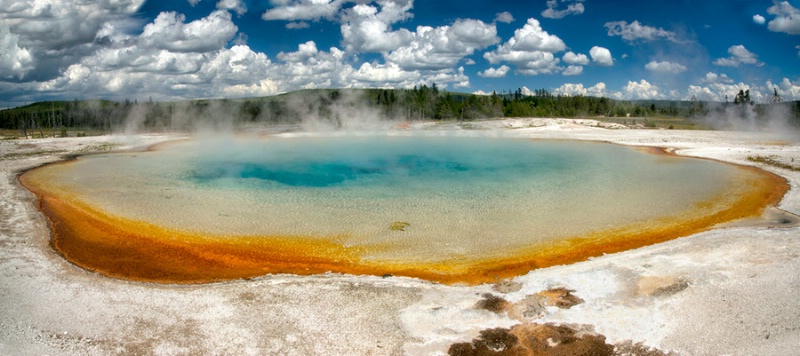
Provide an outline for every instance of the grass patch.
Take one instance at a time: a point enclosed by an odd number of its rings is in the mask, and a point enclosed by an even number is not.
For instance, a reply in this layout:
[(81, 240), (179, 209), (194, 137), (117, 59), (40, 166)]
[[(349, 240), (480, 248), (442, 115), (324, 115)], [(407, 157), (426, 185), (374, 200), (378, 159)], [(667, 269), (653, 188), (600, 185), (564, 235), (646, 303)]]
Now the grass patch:
[(120, 145), (116, 143), (99, 143), (81, 148), (78, 152), (89, 152), (106, 151), (110, 151), (114, 149)]
[(1, 156), (0, 155), (0, 160), (12, 160), (21, 159), (38, 156), (48, 155), (52, 155), (65, 153), (68, 151), (62, 150), (39, 150), (37, 151), (11, 153)]
[(757, 156), (748, 156), (747, 159), (748, 161), (760, 163), (775, 167), (776, 167), (793, 171), (800, 171), (800, 167), (778, 161), (776, 156), (773, 155), (769, 156), (755, 155)]
[(600, 121), (621, 124), (628, 126), (633, 126), (640, 125), (646, 128), (658, 128), (684, 130), (714, 130), (711, 126), (699, 121), (695, 121), (687, 118), (672, 117), (653, 117), (609, 118), (604, 117), (602, 118), (592, 118)]
[[(39, 156), (65, 154), (70, 152), (66, 150), (34, 150), (32, 151), (18, 152), (10, 153), (0, 156), (0, 160), (11, 160), (22, 159)], [(100, 143), (80, 148), (77, 152), (82, 153), (111, 151), (121, 145), (120, 144), (114, 143)], [(31, 147), (19, 147), (22, 148), (32, 148), (37, 146), (31, 144)], [(24, 146), (25, 144), (20, 145)]]
[[(61, 128), (51, 129), (51, 128), (40, 130), (30, 130), (27, 132), (28, 136), (27, 138), (56, 138), (78, 137), (97, 136), (109, 134), (109, 132), (98, 129), (75, 127), (77, 128), (69, 128), (63, 127)], [(20, 130), (0, 129), (0, 139), (4, 140), (25, 139)]]
[(11, 140), (16, 139), (21, 136), (20, 135), (20, 131), (16, 130), (14, 130), (0, 129), (0, 139), (5, 140)]
[(484, 127), (470, 123), (462, 123), (458, 125), (464, 130), (487, 130), (490, 128)]

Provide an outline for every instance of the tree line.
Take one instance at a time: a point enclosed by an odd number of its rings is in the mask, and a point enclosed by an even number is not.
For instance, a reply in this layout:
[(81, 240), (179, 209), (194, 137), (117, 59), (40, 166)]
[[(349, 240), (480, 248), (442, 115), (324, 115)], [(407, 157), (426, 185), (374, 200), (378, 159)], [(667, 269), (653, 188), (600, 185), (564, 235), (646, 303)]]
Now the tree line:
[(344, 116), (366, 111), (378, 113), (383, 119), (412, 121), (419, 120), (454, 120), (465, 121), (509, 117), (586, 117), (609, 118), (644, 117), (677, 117), (698, 120), (712, 116), (741, 112), (755, 120), (767, 120), (777, 107), (788, 116), (791, 123), (800, 124), (800, 102), (782, 102), (778, 99), (769, 104), (756, 104), (750, 101), (749, 90), (734, 94), (734, 103), (719, 103), (696, 101), (621, 101), (603, 97), (555, 95), (544, 89), (523, 93), (522, 89), (494, 92), (489, 95), (478, 95), (440, 90), (435, 83), (407, 89), (329, 89), (307, 90), (261, 98), (195, 100), (174, 102), (138, 101), (81, 100), (40, 102), (12, 109), (0, 110), (0, 129), (19, 130), (22, 135), (65, 135), (67, 128), (89, 129), (103, 132), (122, 131), (189, 131), (201, 126), (206, 127), (287, 124), (299, 124), (310, 117), (329, 121), (335, 126), (343, 120)]

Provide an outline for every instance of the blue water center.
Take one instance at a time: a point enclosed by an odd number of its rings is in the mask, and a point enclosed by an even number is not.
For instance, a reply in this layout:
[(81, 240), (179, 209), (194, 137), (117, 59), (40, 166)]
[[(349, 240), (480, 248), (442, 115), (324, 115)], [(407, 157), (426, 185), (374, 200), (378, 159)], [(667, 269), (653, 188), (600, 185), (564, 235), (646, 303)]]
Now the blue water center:
[(361, 161), (338, 160), (328, 161), (303, 160), (296, 162), (224, 162), (208, 163), (191, 171), (190, 177), (198, 183), (210, 183), (215, 180), (227, 178), (238, 179), (254, 179), (274, 182), (289, 186), (304, 187), (325, 187), (339, 185), (345, 182), (354, 180), (400, 174), (419, 177), (447, 172), (466, 172), (472, 168), (462, 163), (442, 160), (423, 156), (409, 154), (388, 158), (371, 158)]
[(567, 170), (569, 166), (587, 162), (566, 146), (554, 142), (532, 145), (530, 141), (468, 138), (444, 138), (438, 137), (416, 138), (390, 137), (358, 138), (274, 139), (267, 143), (240, 142), (194, 159), (194, 164), (185, 177), (189, 180), (199, 184), (226, 186), (236, 185), (236, 181), (251, 186), (254, 180), (262, 183), (260, 188), (300, 187), (321, 188), (348, 185), (392, 185), (398, 188), (411, 181), (426, 180), (433, 185), (444, 179), (454, 185), (477, 179), (506, 180), (537, 175), (552, 174)]

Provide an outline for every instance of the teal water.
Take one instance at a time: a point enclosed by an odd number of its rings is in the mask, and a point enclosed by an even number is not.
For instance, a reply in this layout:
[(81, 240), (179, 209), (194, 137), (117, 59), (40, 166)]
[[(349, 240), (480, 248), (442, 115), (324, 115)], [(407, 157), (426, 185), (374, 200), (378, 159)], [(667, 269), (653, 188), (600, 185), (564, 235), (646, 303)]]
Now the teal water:
[(582, 156), (565, 145), (552, 142), (533, 145), (528, 141), (467, 138), (431, 138), (374, 137), (370, 138), (352, 138), (278, 139), (267, 142), (241, 142), (237, 145), (217, 150), (213, 153), (192, 159), (192, 167), (184, 177), (197, 184), (225, 188), (249, 186), (254, 182), (242, 183), (251, 180), (258, 180), (260, 189), (280, 189), (286, 187), (324, 188), (381, 186), (398, 188), (403, 185), (418, 183), (456, 185), (476, 182), (482, 180), (496, 181), (558, 175), (589, 164)]
[[(369, 137), (340, 137), (192, 140), (171, 144), (152, 152), (126, 153), (86, 156), (63, 168), (56, 183), (78, 194), (89, 203), (120, 216), (153, 222), (168, 227), (218, 235), (297, 235), (336, 238), (348, 246), (382, 246), (373, 258), (449, 259), (476, 253), (497, 254), (508, 248), (518, 248), (544, 241), (572, 237), (643, 221), (675, 218), (742, 182), (737, 168), (716, 162), (644, 153), (632, 148), (600, 143), (475, 137), (413, 137), (373, 136)], [(389, 227), (396, 221), (409, 223), (405, 231), (392, 231)]]

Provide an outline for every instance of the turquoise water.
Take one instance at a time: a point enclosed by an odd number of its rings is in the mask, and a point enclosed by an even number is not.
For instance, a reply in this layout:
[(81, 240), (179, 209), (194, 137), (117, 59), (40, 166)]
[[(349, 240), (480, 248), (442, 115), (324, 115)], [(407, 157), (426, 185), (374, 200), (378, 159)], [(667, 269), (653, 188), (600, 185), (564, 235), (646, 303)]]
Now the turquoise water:
[(569, 149), (569, 145), (554, 143), (541, 143), (533, 145), (528, 141), (467, 138), (352, 138), (278, 139), (267, 142), (244, 142), (192, 160), (193, 167), (184, 178), (195, 183), (222, 188), (233, 188), (252, 185), (252, 180), (258, 180), (260, 189), (279, 189), (287, 187), (323, 188), (380, 186), (397, 188), (418, 183), (457, 185), (485, 180), (494, 181), (557, 175), (587, 164), (585, 157)]
[[(600, 143), (475, 137), (415, 137), (373, 136), (369, 137), (341, 137), (192, 140), (168, 145), (156, 151), (88, 156), (62, 168), (58, 184), (78, 194), (88, 202), (120, 216), (154, 222), (164, 226), (216, 235), (298, 235), (337, 239), (346, 245), (382, 247), (371, 258), (390, 259), (451, 259), (477, 253), (500, 254), (505, 250), (650, 220), (676, 218), (740, 182), (737, 168), (711, 161), (647, 154), (632, 148)], [(409, 223), (405, 231), (394, 231), (389, 228), (395, 222)]]

